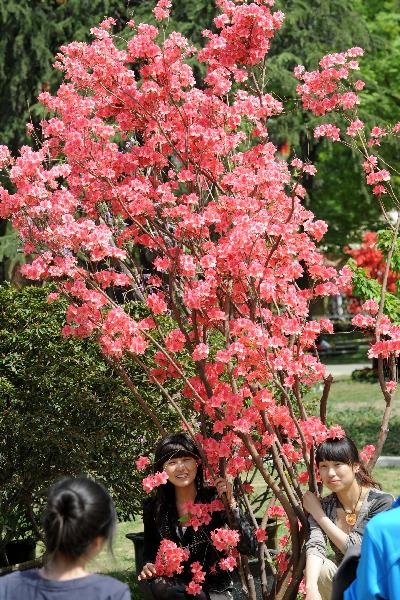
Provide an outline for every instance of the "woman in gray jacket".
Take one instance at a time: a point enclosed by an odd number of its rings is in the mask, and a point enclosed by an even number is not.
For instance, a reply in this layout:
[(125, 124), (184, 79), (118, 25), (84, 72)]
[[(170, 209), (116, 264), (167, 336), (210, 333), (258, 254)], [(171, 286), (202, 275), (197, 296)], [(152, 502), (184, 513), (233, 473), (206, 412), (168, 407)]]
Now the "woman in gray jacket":
[[(306, 547), (307, 556), (305, 573), (306, 579), (307, 600), (330, 600), (332, 589), (332, 579), (345, 552), (351, 546), (361, 544), (366, 523), (375, 515), (390, 508), (394, 498), (389, 494), (382, 492), (378, 483), (374, 481), (361, 461), (355, 443), (348, 437), (326, 439), (317, 449), (316, 462), (322, 483), (332, 492), (327, 497), (319, 498), (311, 492), (304, 493), (303, 504), (305, 509), (309, 514), (309, 535)], [(329, 539), (334, 555), (333, 560), (327, 559), (327, 543)]]

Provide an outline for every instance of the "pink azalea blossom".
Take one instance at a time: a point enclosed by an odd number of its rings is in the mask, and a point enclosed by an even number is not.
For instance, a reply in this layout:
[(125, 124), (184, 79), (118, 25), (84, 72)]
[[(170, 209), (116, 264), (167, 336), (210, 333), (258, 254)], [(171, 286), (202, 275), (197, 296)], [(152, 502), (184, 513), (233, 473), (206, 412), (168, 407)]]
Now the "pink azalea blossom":
[(360, 456), (361, 460), (365, 463), (368, 463), (375, 451), (375, 446), (373, 445), (366, 445), (360, 452)]
[(136, 461), (136, 466), (137, 470), (141, 471), (145, 469), (151, 462), (149, 458), (144, 456), (140, 456)]
[(397, 387), (397, 382), (395, 381), (387, 381), (386, 384), (386, 388), (389, 393), (393, 393), (396, 391)]
[(158, 550), (154, 565), (158, 576), (172, 577), (173, 575), (182, 573), (183, 569), (183, 562), (188, 560), (189, 556), (189, 551), (186, 549), (178, 547), (173, 541), (163, 538), (161, 542)]
[(213, 544), (217, 550), (222, 551), (228, 551), (236, 547), (239, 541), (239, 535), (238, 531), (231, 529), (225, 529), (216, 529), (211, 532), (211, 539)]
[(198, 361), (205, 359), (206, 359), (209, 353), (209, 349), (207, 345), (203, 343), (199, 343), (195, 348), (192, 354), (192, 356), (193, 360)]
[(166, 472), (162, 471), (163, 472), (158, 472), (153, 475), (151, 474), (144, 478), (142, 482), (143, 488), (146, 493), (150, 493), (153, 489), (161, 485), (166, 484), (168, 480), (168, 476)]
[(266, 541), (267, 537), (267, 533), (266, 533), (265, 529), (263, 529), (257, 528), (255, 531), (256, 536), (259, 543)]
[(363, 311), (371, 313), (373, 315), (377, 314), (379, 309), (379, 304), (374, 300), (367, 300), (367, 301), (363, 303), (361, 307)]

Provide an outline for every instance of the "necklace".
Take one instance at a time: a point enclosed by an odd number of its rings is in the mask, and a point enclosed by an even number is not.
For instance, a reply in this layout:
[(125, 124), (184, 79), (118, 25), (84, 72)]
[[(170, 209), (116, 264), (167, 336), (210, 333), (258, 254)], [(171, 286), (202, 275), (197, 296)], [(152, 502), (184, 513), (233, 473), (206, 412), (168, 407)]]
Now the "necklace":
[(345, 509), (343, 505), (340, 501), (338, 497), (337, 498), (338, 503), (345, 513), (345, 519), (347, 524), (351, 527), (355, 525), (357, 519), (356, 510), (358, 504), (360, 500), (362, 493), (362, 486), (360, 486), (360, 491), (359, 496), (352, 510), (346, 509)]

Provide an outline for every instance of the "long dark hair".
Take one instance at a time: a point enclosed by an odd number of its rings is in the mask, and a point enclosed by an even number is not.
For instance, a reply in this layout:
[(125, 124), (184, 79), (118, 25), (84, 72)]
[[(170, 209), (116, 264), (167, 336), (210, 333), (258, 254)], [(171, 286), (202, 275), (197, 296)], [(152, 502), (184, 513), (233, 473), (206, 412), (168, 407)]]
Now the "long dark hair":
[[(155, 450), (153, 472), (162, 471), (165, 463), (173, 457), (175, 458), (191, 456), (198, 462), (197, 472), (195, 482), (198, 495), (201, 496), (205, 487), (203, 467), (198, 449), (191, 437), (185, 432), (180, 432), (166, 436), (160, 440), (157, 445)], [(156, 493), (156, 514), (159, 518), (160, 508), (167, 508), (169, 512), (173, 514), (176, 512), (175, 495), (175, 486), (168, 481), (166, 484), (158, 487)]]
[(360, 469), (354, 474), (359, 485), (369, 487), (381, 489), (381, 485), (373, 479), (366, 467), (360, 458), (359, 453), (356, 446), (351, 438), (345, 436), (341, 438), (329, 438), (318, 446), (316, 452), (316, 463), (318, 467), (321, 461), (326, 461), (341, 462), (352, 466), (359, 463)]
[(43, 518), (43, 523), (46, 547), (49, 554), (53, 555), (59, 552), (71, 558), (77, 558), (85, 554), (93, 540), (101, 535), (110, 545), (116, 525), (116, 513), (112, 499), (104, 487), (100, 484), (90, 479), (83, 477), (77, 478), (64, 478), (49, 488), (48, 499)]

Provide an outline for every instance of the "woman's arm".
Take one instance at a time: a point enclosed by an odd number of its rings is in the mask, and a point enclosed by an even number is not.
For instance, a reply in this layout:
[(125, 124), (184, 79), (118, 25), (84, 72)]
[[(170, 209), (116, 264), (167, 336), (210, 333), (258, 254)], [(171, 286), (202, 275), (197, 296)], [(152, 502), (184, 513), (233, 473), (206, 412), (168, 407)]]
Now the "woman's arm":
[(307, 600), (322, 600), (318, 589), (318, 581), (321, 569), (323, 562), (323, 558), (315, 554), (308, 554), (306, 561), (305, 576), (305, 580), (306, 594)]
[(154, 517), (154, 509), (155, 511), (154, 501), (151, 499), (145, 501), (143, 505), (144, 542), (143, 553), (143, 568), (138, 577), (141, 580), (148, 579), (154, 577), (156, 573), (154, 563), (161, 539)]
[(217, 490), (218, 496), (222, 496), (225, 492), (228, 503), (232, 511), (234, 517), (236, 529), (239, 531), (240, 539), (237, 548), (241, 554), (252, 556), (256, 554), (258, 545), (254, 529), (245, 516), (238, 507), (234, 497), (231, 483), (227, 480), (223, 478), (218, 478), (215, 482), (215, 486)]
[(303, 497), (303, 505), (305, 509), (313, 518), (317, 524), (328, 537), (333, 544), (343, 553), (346, 551), (348, 544), (348, 535), (339, 528), (325, 513), (318, 498), (311, 491), (306, 491)]

